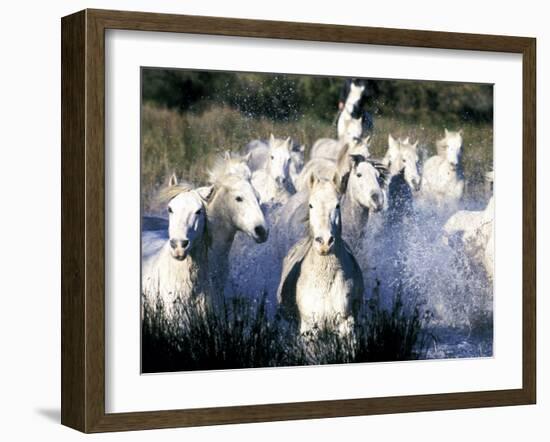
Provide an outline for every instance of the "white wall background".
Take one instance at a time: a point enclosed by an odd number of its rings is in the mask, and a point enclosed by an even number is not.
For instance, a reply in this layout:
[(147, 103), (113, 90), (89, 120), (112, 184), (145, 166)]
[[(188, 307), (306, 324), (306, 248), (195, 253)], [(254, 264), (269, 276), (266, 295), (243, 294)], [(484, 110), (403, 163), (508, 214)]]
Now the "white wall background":
[(519, 2), (484, 2), (468, 0), (446, 4), (440, 1), (368, 1), (350, 0), (346, 3), (281, 0), (274, 2), (247, 2), (243, 0), (140, 1), (90, 0), (35, 2), (21, 0), (3, 4), (1, 25), (0, 112), (0, 186), (3, 220), (0, 235), (2, 272), (0, 326), (0, 416), (0, 435), (2, 440), (45, 439), (58, 441), (84, 439), (83, 435), (59, 425), (60, 387), (60, 17), (86, 7), (297, 21), (533, 36), (538, 39), (538, 238), (539, 279), (538, 284), (538, 405), (534, 406), (274, 423), (101, 435), (94, 438), (104, 440), (203, 440), (210, 439), (267, 441), (302, 437), (317, 441), (353, 438), (376, 440), (452, 441), (477, 440), (549, 440), (550, 385), (546, 375), (550, 367), (550, 327), (544, 315), (550, 304), (545, 295), (550, 289), (550, 277), (542, 273), (550, 262), (550, 239), (544, 227), (550, 220), (550, 203), (544, 191), (550, 186), (550, 174), (543, 175), (543, 166), (550, 158), (544, 147), (549, 145), (550, 137), (543, 128), (550, 117), (550, 85), (542, 80), (550, 77), (550, 34), (544, 2), (529, 0)]

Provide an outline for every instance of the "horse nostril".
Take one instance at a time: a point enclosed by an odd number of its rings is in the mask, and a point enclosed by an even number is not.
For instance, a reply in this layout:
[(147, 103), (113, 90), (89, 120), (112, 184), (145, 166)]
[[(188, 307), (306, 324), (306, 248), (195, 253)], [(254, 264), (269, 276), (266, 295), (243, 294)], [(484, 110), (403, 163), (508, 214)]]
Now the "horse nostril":
[(185, 239), (186, 240), (182, 240), (181, 243), (182, 247), (185, 248), (188, 246), (189, 242), (189, 240)]
[(173, 250), (174, 249), (177, 247), (177, 241), (173, 239), (171, 239), (170, 242), (170, 246)]
[(321, 244), (323, 244), (323, 240), (322, 238), (318, 236), (318, 237), (315, 238), (315, 241)]
[(327, 242), (327, 243), (329, 246), (333, 244), (335, 239), (334, 238), (333, 236), (330, 236)]
[(264, 238), (267, 234), (266, 229), (262, 226), (256, 226), (254, 230), (255, 234), (260, 238)]
[(378, 193), (373, 193), (371, 196), (371, 198), (374, 204), (378, 205), (380, 202), (380, 197)]

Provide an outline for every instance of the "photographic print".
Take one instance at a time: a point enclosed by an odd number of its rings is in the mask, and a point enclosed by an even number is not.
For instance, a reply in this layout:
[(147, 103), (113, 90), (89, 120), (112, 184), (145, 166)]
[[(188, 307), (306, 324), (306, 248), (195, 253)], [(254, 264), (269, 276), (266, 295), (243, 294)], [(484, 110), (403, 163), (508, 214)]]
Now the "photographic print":
[(493, 155), (493, 85), (422, 80), (363, 78), (192, 70), (145, 67), (141, 68), (141, 373), (146, 373), (487, 357), (493, 356), (494, 180)]

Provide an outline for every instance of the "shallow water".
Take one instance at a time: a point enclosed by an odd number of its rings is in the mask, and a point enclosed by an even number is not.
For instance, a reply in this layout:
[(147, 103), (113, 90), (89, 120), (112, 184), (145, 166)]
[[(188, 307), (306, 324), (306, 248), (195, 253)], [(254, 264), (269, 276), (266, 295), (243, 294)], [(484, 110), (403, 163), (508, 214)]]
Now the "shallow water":
[[(379, 284), (381, 306), (389, 309), (399, 291), (406, 309), (420, 308), (422, 317), (430, 317), (427, 329), (435, 339), (430, 338), (426, 358), (469, 357), (492, 356), (492, 334), (493, 288), (483, 269), (471, 262), (461, 249), (455, 249), (442, 242), (441, 228), (451, 214), (439, 214), (418, 209), (414, 215), (395, 225), (387, 226), (384, 221), (384, 213), (374, 214), (369, 221), (367, 233), (362, 244), (352, 244), (352, 249), (363, 272), (366, 289), (366, 300), (372, 296), (374, 287)], [(276, 307), (276, 294), (284, 253), (277, 244), (277, 231), (272, 228), (268, 242), (258, 245), (244, 235), (238, 234), (231, 253), (231, 272), (228, 292), (253, 297), (266, 292), (271, 308)], [(486, 201), (468, 201), (467, 208), (478, 209), (485, 205)], [(267, 213), (272, 225), (277, 214)]]
[[(373, 289), (378, 283), (380, 304), (385, 308), (390, 308), (396, 295), (400, 293), (405, 309), (419, 308), (422, 318), (428, 318), (423, 336), (425, 347), (424, 358), (492, 357), (493, 345), (492, 325), (493, 317), (493, 288), (483, 269), (471, 262), (461, 249), (448, 246), (442, 240), (441, 229), (450, 214), (437, 214), (429, 209), (423, 210), (417, 209), (413, 215), (391, 226), (385, 222), (384, 213), (372, 214), (363, 243), (352, 243), (352, 249), (363, 272), (366, 288), (365, 299), (373, 297)], [(276, 227), (276, 220), (283, 209), (279, 207), (264, 210), (270, 229), (270, 234), (267, 243), (258, 244), (242, 233), (237, 233), (230, 255), (230, 273), (225, 291), (225, 296), (238, 295), (258, 299), (266, 293), (268, 308), (272, 315), (276, 309), (276, 294), (285, 252), (277, 241), (279, 234)], [(146, 230), (150, 222), (144, 223), (143, 242), (144, 257), (154, 251), (167, 235), (159, 230)], [(465, 204), (470, 209), (483, 208), (487, 201), (479, 199)]]

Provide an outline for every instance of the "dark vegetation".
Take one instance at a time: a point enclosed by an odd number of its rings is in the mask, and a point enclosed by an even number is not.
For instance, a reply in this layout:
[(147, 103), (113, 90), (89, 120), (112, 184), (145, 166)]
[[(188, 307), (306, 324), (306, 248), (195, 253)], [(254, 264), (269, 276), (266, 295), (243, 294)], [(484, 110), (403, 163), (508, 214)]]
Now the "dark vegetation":
[(169, 320), (165, 315), (161, 301), (151, 306), (143, 296), (142, 347), (142, 373), (291, 366), (409, 360), (423, 358), (431, 339), (423, 330), (429, 321), (429, 316), (421, 314), (419, 309), (406, 310), (398, 292), (389, 311), (382, 309), (376, 289), (375, 294), (365, 305), (365, 311), (356, 325), (353, 336), (339, 336), (333, 324), (324, 324), (308, 335), (302, 337), (294, 327), (276, 315), (269, 315), (265, 297), (259, 300), (237, 297), (227, 300), (223, 306), (205, 311), (197, 307), (195, 303), (183, 303), (178, 306), (176, 315)]
[[(234, 108), (246, 115), (265, 117), (278, 121), (294, 121), (305, 116), (314, 117), (329, 124), (333, 119), (343, 79), (335, 77), (275, 74), (243, 73), (144, 68), (143, 73), (143, 102), (153, 102), (161, 106), (181, 112), (203, 110), (213, 103)], [(409, 122), (420, 123), (460, 124), (464, 122), (491, 123), (493, 116), (493, 94), (491, 85), (428, 81), (396, 80), (367, 80), (366, 108), (377, 115), (388, 117), (396, 116)]]

